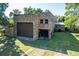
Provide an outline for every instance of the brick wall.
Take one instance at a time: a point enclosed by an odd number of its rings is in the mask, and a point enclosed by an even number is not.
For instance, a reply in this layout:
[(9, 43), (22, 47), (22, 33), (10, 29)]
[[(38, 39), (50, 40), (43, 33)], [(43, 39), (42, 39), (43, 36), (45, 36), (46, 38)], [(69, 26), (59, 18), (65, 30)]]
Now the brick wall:
[[(17, 24), (16, 26), (17, 22), (32, 22), (33, 24), (33, 39), (38, 39), (38, 32), (39, 34), (38, 30), (41, 29), (48, 29), (49, 31), (49, 40), (51, 37), (51, 32), (53, 31), (55, 22), (54, 21), (55, 19), (53, 18), (55, 17), (49, 14), (43, 13), (42, 14), (36, 15), (19, 15), (14, 17), (15, 21), (15, 25), (13, 29), (13, 33), (16, 37), (17, 33)], [(48, 24), (40, 24), (40, 19), (48, 19)]]

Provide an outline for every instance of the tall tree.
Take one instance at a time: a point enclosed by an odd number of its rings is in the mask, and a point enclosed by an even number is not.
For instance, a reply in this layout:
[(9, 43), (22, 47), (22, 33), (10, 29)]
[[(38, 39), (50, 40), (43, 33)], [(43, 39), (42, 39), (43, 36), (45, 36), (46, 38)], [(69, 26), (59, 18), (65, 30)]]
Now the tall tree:
[(79, 15), (79, 3), (66, 3), (66, 11), (65, 15), (70, 16), (75, 15)]
[(60, 16), (59, 19), (60, 22), (64, 22), (65, 20), (65, 16)]
[(28, 8), (24, 8), (24, 14), (33, 14), (33, 13), (34, 9), (33, 11), (34, 7), (33, 9), (30, 5)]
[(17, 9), (13, 10), (14, 14), (17, 15), (21, 13), (22, 12), (18, 10), (20, 9)]
[(9, 6), (8, 3), (0, 3), (0, 25), (6, 25), (8, 23), (7, 20), (8, 19), (5, 15), (5, 13), (4, 13), (7, 7)]
[(9, 22), (8, 25), (9, 27), (13, 27), (15, 22), (14, 21), (13, 19), (14, 15), (18, 15), (22, 12), (17, 9), (14, 9), (11, 13), (10, 11), (9, 17), (10, 17), (8, 21)]
[(44, 11), (39, 8), (36, 9), (31, 7), (30, 5), (27, 9), (25, 6), (24, 10), (24, 14), (29, 14), (29, 15), (42, 13)]
[(28, 14), (28, 9), (26, 8), (24, 8), (24, 14)]
[(12, 17), (15, 15), (18, 15), (22, 12), (18, 10), (20, 9), (15, 9), (11, 12), (10, 12), (9, 16)]
[[(0, 55), (3, 55), (3, 53), (5, 53), (5, 55), (14, 55), (15, 52), (17, 55), (19, 54), (19, 55), (22, 54), (20, 53), (21, 52), (21, 50), (17, 52), (17, 50), (19, 50), (19, 48), (15, 45), (15, 41), (16, 39), (11, 37), (11, 34), (9, 38), (8, 36), (5, 36), (5, 38), (2, 35), (0, 35), (1, 38), (0, 38), (0, 45), (3, 44), (2, 46), (0, 46)], [(4, 12), (5, 12), (6, 8), (9, 6), (8, 3), (0, 3), (0, 25), (2, 25), (2, 28), (0, 28), (0, 34), (5, 34), (5, 33), (7, 34), (10, 33), (10, 30), (9, 30), (10, 28), (7, 26), (9, 24), (7, 16), (6, 17)], [(4, 30), (4, 25), (7, 28)], [(4, 51), (9, 50), (7, 52)], [(11, 24), (12, 22), (10, 22)], [(7, 31), (7, 33), (6, 32)], [(9, 49), (9, 48), (11, 48)], [(19, 53), (17, 54), (17, 53)], [(6, 30), (6, 31), (5, 31)], [(8, 30), (8, 31), (7, 30)], [(1, 36), (2, 36), (2, 37)], [(16, 48), (16, 49), (15, 49)]]
[(36, 14), (36, 9), (35, 8), (31, 9), (33, 10), (33, 14)]
[(65, 7), (66, 11), (65, 13), (66, 17), (65, 24), (69, 24), (67, 25), (69, 26), (65, 25), (68, 27), (72, 28), (71, 29), (75, 26), (73, 26), (75, 21), (77, 21), (79, 18), (79, 3), (66, 3), (66, 9)]
[(43, 12), (44, 11), (39, 8), (37, 8), (36, 13), (39, 14)]
[(10, 18), (13, 17), (14, 13), (12, 12), (10, 12), (9, 15)]

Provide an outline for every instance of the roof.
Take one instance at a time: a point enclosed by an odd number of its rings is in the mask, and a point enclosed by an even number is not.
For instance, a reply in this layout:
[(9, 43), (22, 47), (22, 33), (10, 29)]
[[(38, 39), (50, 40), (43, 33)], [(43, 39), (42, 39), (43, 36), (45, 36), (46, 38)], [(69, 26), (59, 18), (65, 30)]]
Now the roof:
[(64, 22), (56, 22), (58, 23), (54, 23), (57, 25), (65, 25)]
[[(39, 14), (30, 14), (31, 15), (35, 16), (38, 15), (42, 15), (43, 14), (49, 16), (51, 15), (54, 16), (50, 11), (46, 11), (44, 12), (43, 12)], [(24, 16), (30, 15), (28, 14), (20, 14), (16, 15), (13, 16), (23, 16), (26, 15)]]

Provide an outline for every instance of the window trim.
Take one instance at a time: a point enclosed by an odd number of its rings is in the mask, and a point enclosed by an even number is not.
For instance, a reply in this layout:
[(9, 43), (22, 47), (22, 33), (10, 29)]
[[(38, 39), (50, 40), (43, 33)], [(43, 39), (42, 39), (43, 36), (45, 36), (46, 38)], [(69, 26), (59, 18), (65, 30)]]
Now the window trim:
[(48, 24), (48, 19), (45, 19), (45, 24)]
[(40, 19), (40, 24), (43, 24), (44, 22), (44, 20), (42, 19)]
[[(48, 24), (48, 19), (40, 19), (40, 24)], [(46, 22), (46, 20), (47, 20), (47, 21)]]

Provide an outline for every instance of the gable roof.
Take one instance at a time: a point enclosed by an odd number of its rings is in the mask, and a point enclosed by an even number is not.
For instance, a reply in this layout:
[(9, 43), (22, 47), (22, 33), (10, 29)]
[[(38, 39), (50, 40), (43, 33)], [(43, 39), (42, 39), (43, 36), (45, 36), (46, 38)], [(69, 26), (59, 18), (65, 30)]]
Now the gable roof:
[(13, 15), (16, 16), (22, 16), (26, 15), (24, 16), (31, 15), (35, 16), (38, 15), (42, 15), (43, 14), (49, 16), (51, 15), (54, 16), (49, 10), (45, 10), (47, 11), (37, 14), (23, 14)]

